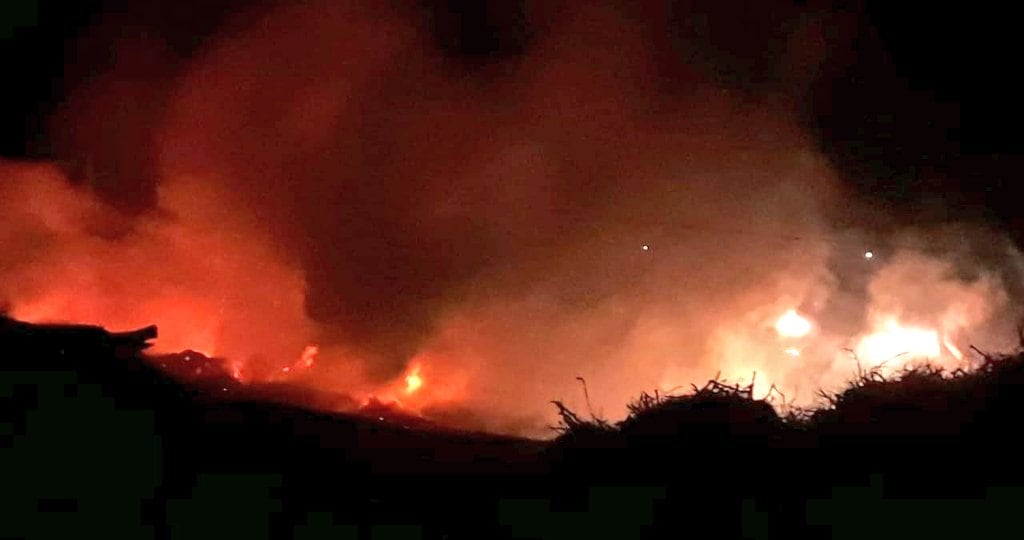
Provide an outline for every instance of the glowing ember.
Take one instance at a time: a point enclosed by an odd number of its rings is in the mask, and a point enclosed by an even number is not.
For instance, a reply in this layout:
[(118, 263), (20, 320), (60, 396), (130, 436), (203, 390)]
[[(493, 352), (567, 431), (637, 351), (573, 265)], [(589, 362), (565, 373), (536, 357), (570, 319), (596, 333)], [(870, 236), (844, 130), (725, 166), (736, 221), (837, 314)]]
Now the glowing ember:
[(875, 366), (899, 357), (906, 357), (905, 360), (922, 359), (931, 360), (938, 359), (941, 355), (941, 346), (938, 332), (930, 329), (903, 326), (894, 319), (887, 319), (880, 330), (866, 336), (862, 339), (855, 349), (857, 357)]
[(304, 350), (301, 357), (301, 364), (306, 367), (312, 367), (314, 363), (319, 352), (319, 347), (315, 345), (308, 345)]
[(405, 390), (406, 394), (413, 394), (423, 386), (423, 379), (419, 373), (420, 369), (419, 366), (415, 366), (409, 375), (405, 377), (406, 386)]
[(777, 321), (775, 325), (776, 330), (780, 336), (788, 338), (798, 338), (806, 336), (811, 330), (812, 326), (810, 321), (796, 312), (797, 311), (791, 309), (781, 316)]

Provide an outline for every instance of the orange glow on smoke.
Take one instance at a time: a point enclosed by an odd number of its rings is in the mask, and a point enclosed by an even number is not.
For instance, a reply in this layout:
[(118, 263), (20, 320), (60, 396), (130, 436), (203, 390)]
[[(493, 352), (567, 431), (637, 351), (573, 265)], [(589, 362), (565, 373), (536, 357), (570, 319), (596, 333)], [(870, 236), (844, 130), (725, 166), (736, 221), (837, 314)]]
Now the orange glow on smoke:
[[(316, 328), (303, 312), (303, 276), (265, 239), (220, 213), (226, 195), (183, 180), (171, 183), (160, 193), (168, 208), (193, 211), (185, 221), (141, 220), (137, 231), (116, 241), (92, 239), (86, 225), (104, 214), (86, 192), (79, 192), (51, 169), (26, 167), (8, 174), (18, 180), (0, 188), (0, 200), (26, 200), (30, 209), (0, 217), (0, 233), (22, 227), (60, 247), (46, 256), (33, 255), (32, 246), (19, 246), (13, 232), (4, 238), (12, 253), (25, 252), (11, 259), (1, 289), (14, 317), (31, 322), (69, 322), (101, 325), (113, 330), (127, 330), (155, 323), (161, 328), (153, 353), (192, 351), (223, 360), (224, 372), (241, 383), (281, 382), (350, 396), (355, 403), (374, 399), (415, 415), (444, 408), (505, 407), (509, 415), (559, 393), (552, 389), (524, 397), (522, 386), (542, 380), (575, 381), (573, 372), (559, 370), (559, 361), (519, 369), (518, 340), (489, 340), (502, 316), (487, 312), (450, 320), (438, 335), (385, 382), (367, 375), (359, 369), (361, 359), (343, 349), (315, 345)], [(962, 331), (980, 323), (1000, 297), (982, 285), (963, 286), (942, 281), (941, 266), (923, 279), (917, 275), (934, 264), (927, 259), (911, 258), (877, 280), (869, 323), (855, 336), (826, 336), (812, 316), (787, 307), (804, 304), (787, 289), (757, 295), (753, 302), (757, 317), (745, 317), (738, 306), (716, 322), (728, 330), (700, 370), (679, 369), (654, 377), (665, 390), (684, 386), (720, 371), (730, 381), (746, 381), (757, 371), (755, 394), (762, 397), (773, 382), (784, 388), (830, 387), (843, 381), (854, 368), (843, 348), (850, 346), (864, 366), (895, 369), (914, 361), (931, 361), (948, 368), (959, 367), (964, 358), (957, 339), (974, 338)], [(627, 395), (649, 383), (641, 378), (619, 383), (628, 368), (647, 369), (662, 346), (666, 350), (681, 331), (679, 322), (648, 319), (622, 351), (622, 370), (606, 375)], [(537, 324), (537, 348), (523, 351), (540, 356), (552, 349), (563, 359), (574, 359), (580, 341), (547, 340), (548, 325)], [(588, 328), (586, 315), (576, 314), (566, 327), (588, 329), (595, 342), (603, 333), (598, 324)], [(916, 294), (907, 286), (920, 282), (940, 285), (942, 294), (936, 294), (933, 286)], [(209, 376), (206, 368), (190, 366), (189, 373), (198, 378)], [(524, 310), (511, 319), (529, 321), (533, 312)], [(503, 313), (524, 306), (515, 303), (494, 308)], [(686, 320), (701, 322), (699, 313)], [(595, 388), (600, 378), (587, 378)]]
[(242, 363), (236, 360), (229, 363), (229, 368), (231, 376), (236, 380), (240, 382), (245, 382), (245, 379), (243, 379), (243, 367)]
[[(115, 330), (127, 330), (152, 324), (153, 319), (141, 314), (134, 314), (126, 311), (112, 315), (106, 304), (113, 305), (114, 301), (98, 298), (86, 290), (56, 286), (42, 297), (14, 304), (10, 313), (17, 319), (32, 322), (71, 322), (81, 324), (96, 324)], [(185, 350), (193, 350), (212, 357), (218, 352), (214, 332), (216, 319), (203, 313), (201, 307), (184, 300), (177, 302), (170, 299), (153, 299), (147, 302), (153, 313), (159, 313), (160, 338), (155, 342), (155, 352), (175, 352)]]
[[(159, 325), (152, 353), (195, 351), (224, 362), (223, 372), (244, 383), (281, 382), (295, 390), (344, 395), (352, 408), (369, 395), (409, 410), (470, 410), (495, 430), (546, 435), (554, 413), (549, 400), (579, 396), (578, 376), (585, 376), (595, 410), (620, 419), (637, 392), (654, 387), (686, 388), (720, 372), (730, 380), (747, 380), (755, 370), (758, 391), (774, 383), (807, 396), (845, 381), (854, 368), (847, 348), (874, 364), (915, 356), (951, 363), (970, 342), (984, 345), (981, 330), (1005, 296), (997, 280), (963, 281), (932, 257), (838, 236), (828, 212), (851, 198), (786, 96), (720, 92), (702, 69), (689, 69), (667, 89), (662, 83), (667, 58), (647, 33), (668, 21), (638, 21), (601, 2), (566, 2), (565, 9), (537, 10), (539, 36), (493, 85), (461, 72), (426, 44), (430, 29), (383, 2), (275, 2), (205, 40), (188, 62), (176, 57), (160, 99), (134, 94), (135, 78), (108, 72), (70, 103), (66, 132), (96, 141), (67, 157), (88, 159), (95, 147), (114, 164), (150, 155), (152, 200), (140, 214), (123, 213), (53, 165), (0, 162), (0, 300), (22, 321), (98, 324), (115, 331)], [(102, 185), (133, 192), (137, 178), (119, 165)], [(152, 109), (140, 118), (122, 103), (151, 103)], [(113, 139), (125, 123), (150, 126)], [(899, 315), (890, 325), (876, 323), (876, 313)], [(834, 269), (836, 252), (857, 264)], [(868, 291), (838, 286), (869, 281)]]

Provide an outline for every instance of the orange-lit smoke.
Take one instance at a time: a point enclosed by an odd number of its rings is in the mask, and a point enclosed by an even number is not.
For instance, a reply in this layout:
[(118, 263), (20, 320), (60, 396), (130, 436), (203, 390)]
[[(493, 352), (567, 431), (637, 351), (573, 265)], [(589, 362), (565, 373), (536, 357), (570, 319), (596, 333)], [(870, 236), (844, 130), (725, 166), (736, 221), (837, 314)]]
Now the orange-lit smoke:
[(224, 197), (215, 193), (215, 184), (184, 179), (161, 186), (159, 210), (144, 218), (129, 221), (84, 188), (71, 188), (54, 166), (0, 163), (0, 198), (3, 202), (3, 251), (0, 262), (4, 278), (0, 296), (11, 304), (13, 316), (32, 321), (62, 321), (98, 324), (122, 331), (158, 322), (160, 329), (156, 352), (174, 352), (189, 349), (211, 356), (228, 356), (244, 363), (250, 372), (258, 373), (298, 360), (315, 329), (303, 313), (304, 283), (301, 268), (273, 254), (245, 218), (224, 207)]
[[(980, 261), (970, 258), (969, 268), (977, 274), (971, 278), (958, 276), (953, 262), (908, 247), (897, 251), (880, 266), (869, 271), (870, 279), (863, 298), (857, 300), (865, 307), (863, 316), (847, 320), (856, 331), (839, 333), (821, 328), (811, 333), (816, 321), (782, 305), (758, 309), (719, 330), (713, 339), (722, 360), (723, 374), (736, 381), (747, 380), (756, 372), (755, 395), (765, 395), (772, 383), (790, 392), (789, 399), (797, 404), (815, 404), (814, 395), (818, 389), (835, 390), (848, 383), (858, 370), (876, 369), (889, 376), (902, 369), (926, 363), (950, 370), (969, 367), (976, 360), (963, 353), (969, 346), (981, 344), (990, 350), (1010, 351), (1016, 347), (1013, 328), (1021, 311), (1010, 301), (1003, 278), (993, 271), (978, 272)], [(993, 238), (988, 234), (963, 227), (957, 236), (962, 238), (977, 234), (982, 238)], [(820, 322), (835, 322), (842, 314), (822, 310)], [(1013, 259), (1020, 260), (1017, 251), (1004, 244)], [(773, 331), (768, 333), (758, 330), (770, 325)], [(840, 296), (839, 290), (829, 292), (830, 297)]]
[[(642, 390), (683, 388), (721, 372), (726, 379), (747, 379), (756, 371), (758, 393), (774, 382), (808, 401), (817, 388), (845, 381), (856, 368), (847, 350), (876, 365), (906, 350), (948, 364), (974, 340), (1000, 336), (990, 324), (1009, 304), (1003, 281), (978, 262), (973, 276), (955, 276), (944, 257), (921, 254), (915, 238), (889, 253), (857, 241), (834, 242), (828, 216), (837, 205), (852, 206), (834, 171), (794, 112), (829, 44), (819, 29), (827, 13), (797, 19), (775, 51), (774, 86), (743, 93), (724, 87), (714, 75), (666, 52), (663, 13), (641, 17), (621, 2), (562, 2), (557, 9), (531, 12), (537, 35), (518, 56), (483, 67), (456, 63), (442, 54), (422, 17), (381, 2), (284, 3), (212, 37), (172, 80), (148, 138), (158, 171), (156, 207), (130, 218), (82, 188), (71, 188), (54, 166), (6, 164), (0, 168), (0, 295), (20, 318), (73, 320), (122, 329), (157, 323), (159, 351), (191, 349), (228, 359), (231, 374), (243, 381), (273, 380), (401, 404), (412, 411), (473, 410), (473, 427), (540, 435), (552, 421), (551, 398), (582, 406), (577, 377), (585, 377), (595, 411), (619, 419), (628, 400)], [(865, 290), (844, 290), (853, 277), (870, 281)]]

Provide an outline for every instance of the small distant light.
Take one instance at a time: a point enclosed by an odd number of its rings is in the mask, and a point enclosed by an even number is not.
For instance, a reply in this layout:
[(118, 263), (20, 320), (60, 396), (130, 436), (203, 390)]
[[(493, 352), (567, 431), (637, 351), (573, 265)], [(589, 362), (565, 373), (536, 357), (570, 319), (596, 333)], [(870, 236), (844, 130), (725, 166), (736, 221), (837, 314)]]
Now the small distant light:
[(801, 353), (799, 349), (795, 348), (787, 348), (785, 351), (786, 354), (793, 357), (799, 357)]
[(649, 245), (645, 244), (641, 246), (643, 251), (648, 251), (650, 249)]
[(288, 372), (290, 371), (290, 367), (285, 367), (281, 369), (284, 372)]
[(229, 390), (225, 387), (223, 388), (222, 389), (223, 392), (227, 392)]
[(864, 258), (867, 259), (871, 259), (875, 256), (874, 255), (872, 251), (866, 251), (864, 254)]
[(380, 421), (384, 421), (384, 417), (378, 417), (379, 422)]

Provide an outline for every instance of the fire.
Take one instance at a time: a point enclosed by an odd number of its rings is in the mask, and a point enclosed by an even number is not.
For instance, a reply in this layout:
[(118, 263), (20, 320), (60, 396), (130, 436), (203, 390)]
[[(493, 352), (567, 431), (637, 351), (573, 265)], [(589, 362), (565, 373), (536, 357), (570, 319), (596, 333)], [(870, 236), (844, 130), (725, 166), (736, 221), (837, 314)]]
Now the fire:
[(231, 376), (236, 380), (243, 383), (242, 363), (237, 361), (232, 361), (229, 366), (230, 368)]
[(380, 386), (358, 396), (363, 403), (376, 402), (387, 403), (410, 412), (418, 412), (425, 408), (458, 401), (464, 398), (466, 391), (466, 382), (465, 373), (446, 366), (443, 362), (439, 364), (431, 363), (426, 354), (420, 354), (409, 363), (405, 370), (394, 378)]
[(308, 345), (304, 350), (301, 356), (300, 364), (307, 368), (312, 367), (315, 362), (316, 358), (319, 353), (319, 347), (315, 345)]
[(307, 345), (303, 350), (298, 360), (291, 365), (283, 367), (279, 370), (283, 373), (288, 374), (297, 373), (312, 368), (320, 351), (318, 345)]
[(938, 360), (942, 355), (942, 347), (938, 330), (926, 328), (905, 326), (901, 324), (894, 318), (889, 318), (882, 324), (882, 328), (862, 338), (854, 350), (858, 358), (868, 362), (872, 365), (880, 365), (886, 362), (899, 358), (903, 361), (918, 360)]
[(943, 344), (948, 351), (959, 361), (963, 360), (964, 356), (961, 350), (952, 343), (948, 336), (943, 339)]
[[(383, 409), (396, 413), (404, 415), (422, 416), (423, 407), (433, 401), (433, 397), (424, 395), (420, 391), (425, 383), (421, 371), (422, 365), (418, 362), (414, 362), (404, 373), (390, 382), (374, 391), (360, 397), (361, 409), (364, 413), (371, 413), (375, 416)], [(378, 420), (384, 420), (385, 416), (379, 416)]]
[(415, 366), (409, 374), (405, 378), (406, 387), (405, 388), (405, 393), (410, 395), (418, 391), (422, 387), (424, 382), (422, 377), (420, 374), (420, 366)]
[(810, 333), (812, 326), (811, 321), (802, 316), (792, 308), (785, 313), (776, 321), (775, 328), (780, 336), (788, 338), (800, 338), (805, 336)]
[[(284, 3), (205, 42), (192, 61), (168, 72), (166, 98), (111, 120), (147, 127), (123, 146), (95, 134), (117, 129), (74, 120), (106, 118), (103, 104), (121, 105), (121, 89), (150, 88), (112, 73), (70, 100), (67, 134), (115, 164), (124, 156), (151, 159), (152, 177), (136, 186), (131, 174), (99, 183), (126, 193), (151, 188), (152, 206), (137, 215), (120, 211), (64, 175), (58, 165), (0, 164), (0, 295), (19, 319), (41, 322), (56, 318), (120, 329), (159, 325), (158, 353), (193, 349), (228, 361), (233, 378), (351, 394), (355, 401), (367, 393), (429, 411), (442, 404), (475, 409), (490, 420), (518, 423), (521, 416), (543, 429), (552, 399), (579, 393), (575, 375), (586, 375), (597, 405), (624, 415), (626, 402), (667, 372), (685, 387), (724, 366), (729, 378), (759, 373), (756, 384), (803, 382), (805, 389), (827, 384), (824, 363), (840, 356), (852, 336), (862, 358), (881, 362), (898, 354), (958, 356), (946, 333), (963, 331), (938, 321), (944, 306), (963, 305), (963, 328), (980, 324), (1001, 288), (967, 284), (925, 256), (900, 258), (894, 243), (874, 246), (833, 229), (827, 210), (844, 199), (845, 187), (787, 106), (745, 107), (746, 97), (708, 90), (707, 83), (671, 95), (645, 82), (663, 69), (659, 50), (647, 50), (649, 21), (620, 20), (615, 8), (567, 8), (499, 85), (473, 85), (422, 45), (426, 29), (401, 9), (330, 8)], [(878, 310), (933, 322), (939, 330), (862, 328), (862, 314)], [(871, 289), (857, 298), (856, 320), (826, 308), (839, 288), (857, 291), (871, 272)], [(416, 351), (405, 369), (373, 362)], [(309, 344), (323, 335), (354, 337), (355, 342)], [(590, 56), (605, 58), (610, 69), (580, 61)], [(369, 134), (336, 126), (371, 124)], [(407, 80), (421, 82), (423, 92), (407, 93)], [(856, 274), (858, 287), (845, 287), (846, 270)], [(828, 336), (831, 328), (849, 329), (851, 335)], [(849, 259), (852, 268), (833, 268), (831, 262)], [(391, 152), (375, 152), (383, 140)], [(444, 144), (423, 145), (432, 136)]]

